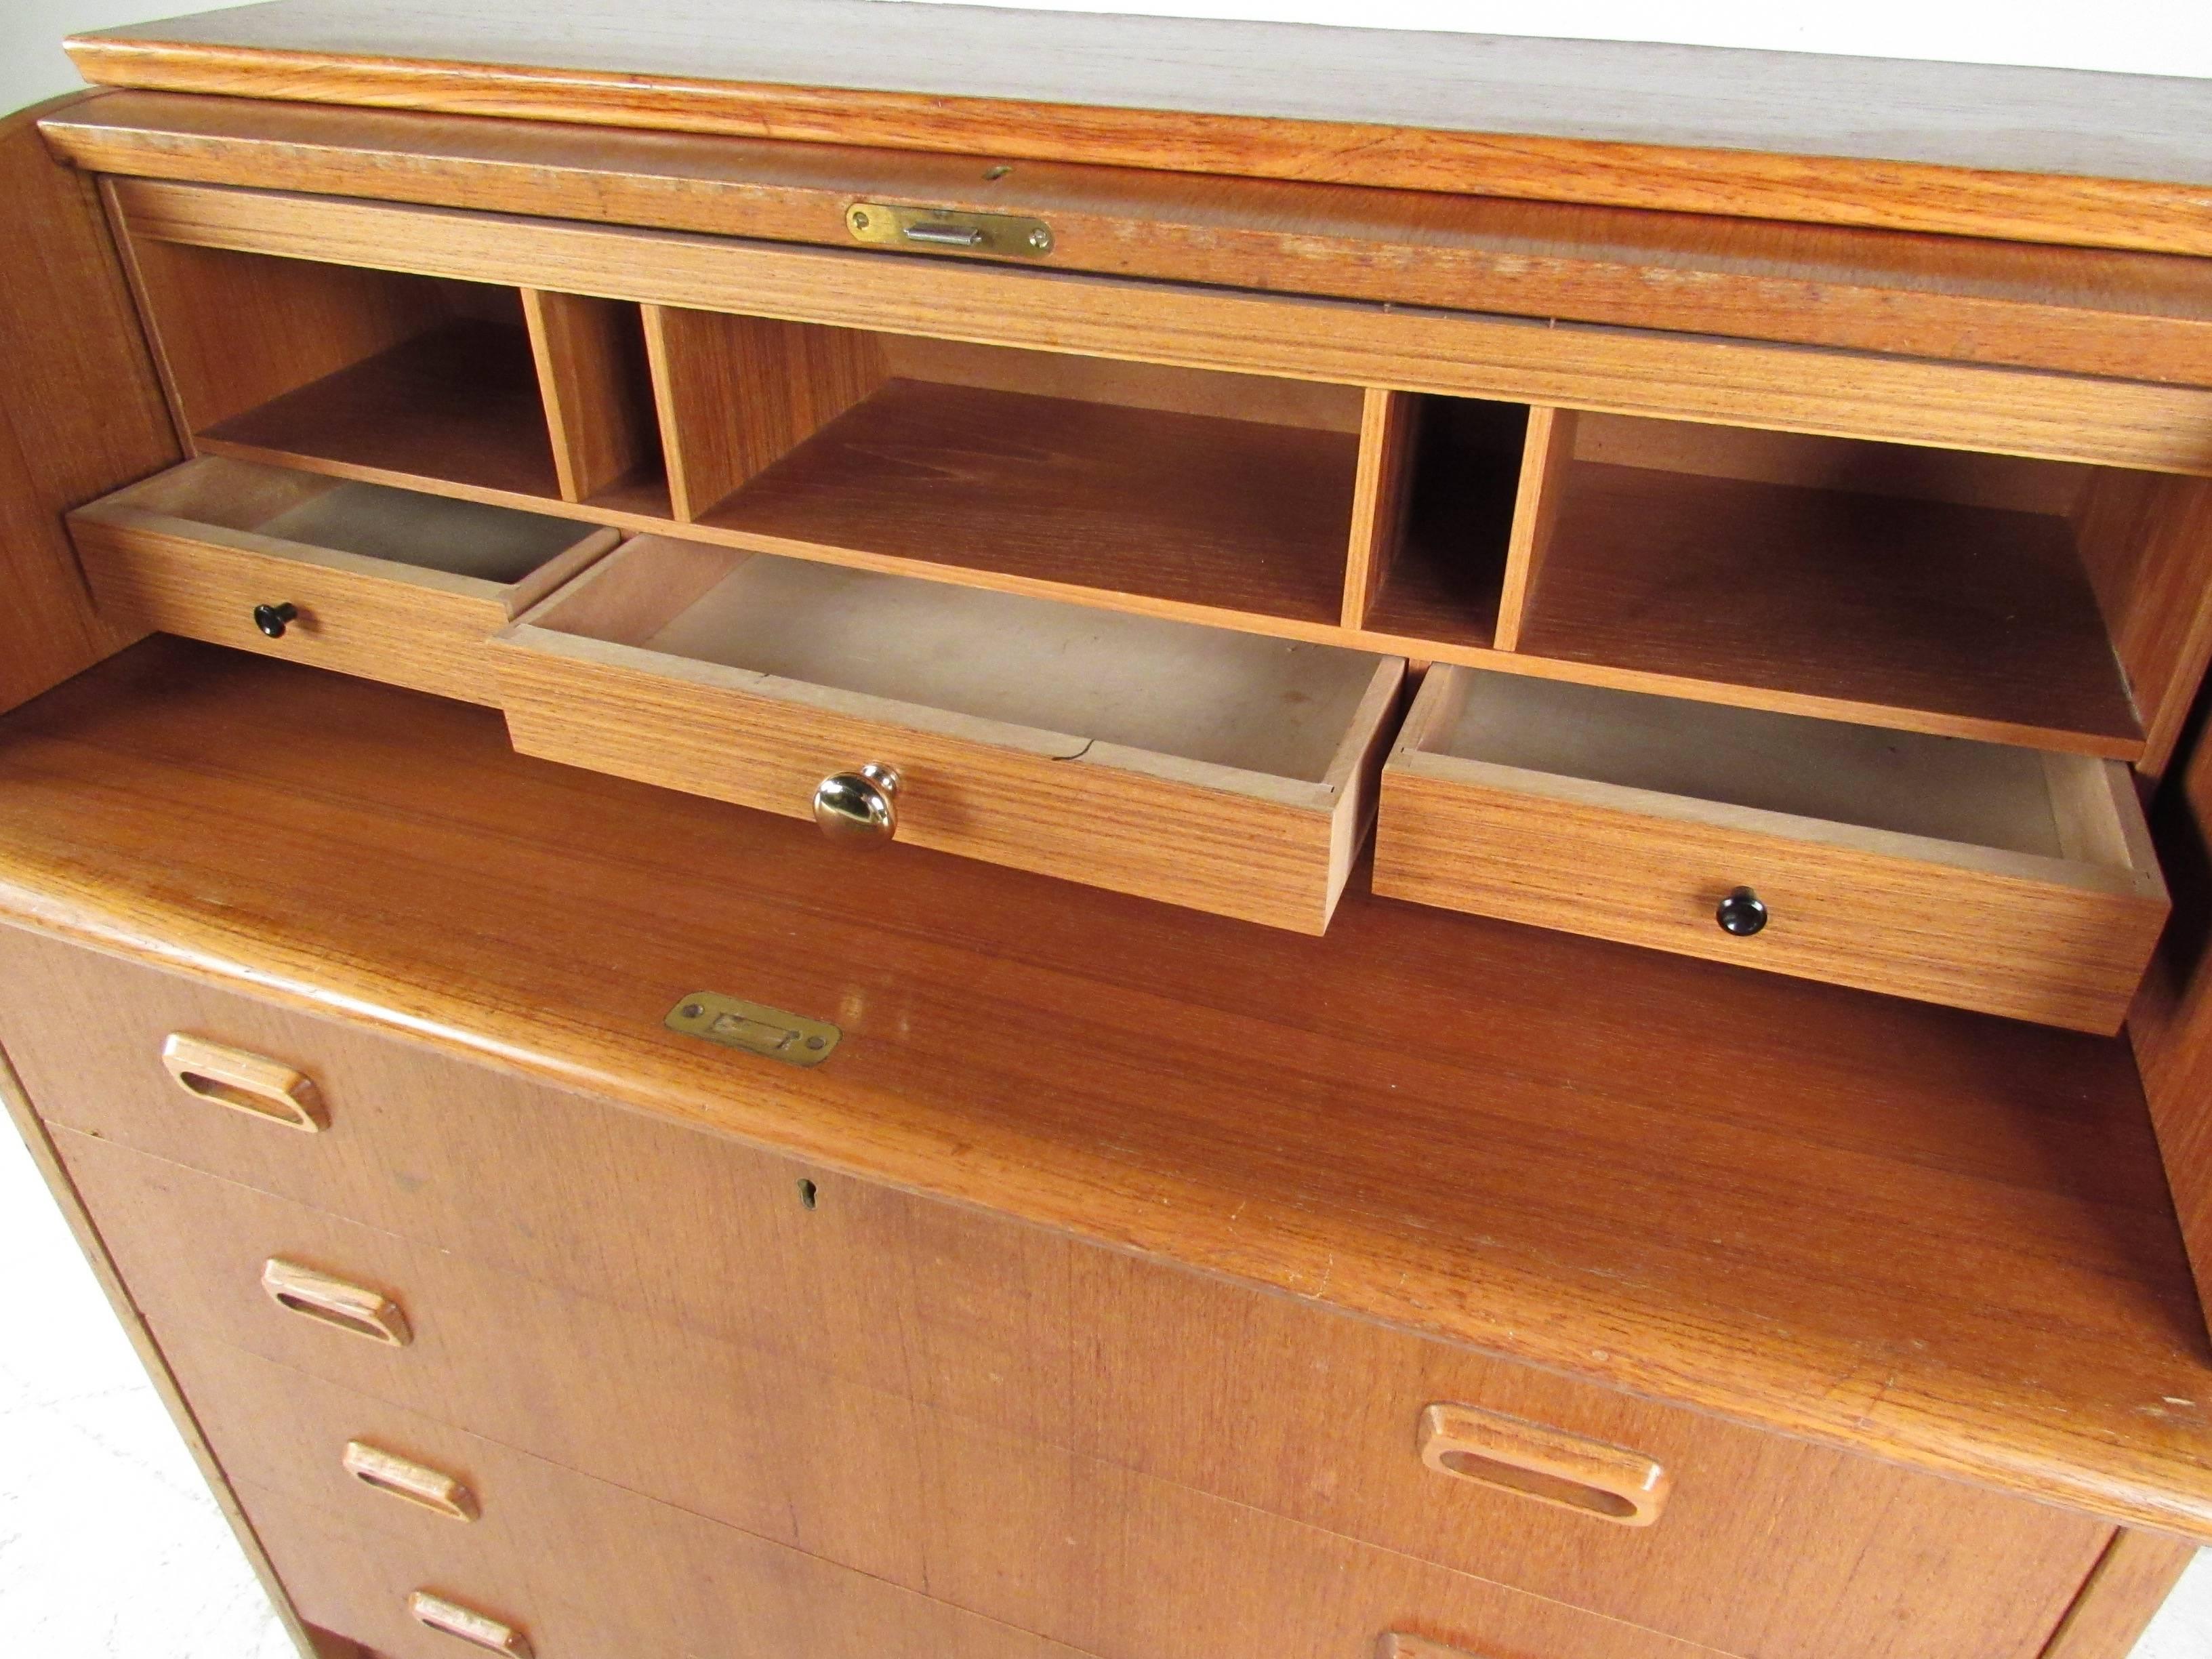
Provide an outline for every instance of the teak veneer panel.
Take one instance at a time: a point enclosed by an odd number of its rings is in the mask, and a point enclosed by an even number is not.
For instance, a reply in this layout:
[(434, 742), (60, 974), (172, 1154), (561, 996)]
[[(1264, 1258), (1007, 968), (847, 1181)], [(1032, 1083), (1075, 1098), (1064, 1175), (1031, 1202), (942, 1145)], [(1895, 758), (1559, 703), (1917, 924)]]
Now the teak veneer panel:
[[(2057, 1602), (2020, 1586), (2078, 1582), (2105, 1528), (2005, 1497), (1641, 1400), (949, 1205), (919, 1199), (58, 942), (3, 930), (0, 962), (20, 986), (3, 1029), (54, 1124), (352, 1219), (315, 1244), (361, 1275), (403, 1285), (425, 1346), (469, 1310), (450, 1367), (384, 1369), (403, 1403), (819, 1555), (918, 1585), (933, 1529), (890, 1480), (922, 1423), (944, 1423), (990, 1462), (994, 1435), (1038, 1442), (1737, 1654), (1814, 1659), (1851, 1632), (1864, 1659), (1899, 1639), (1948, 1654), (2025, 1647), (2057, 1617)], [(1662, 1521), (1649, 1531), (1618, 1528), (1428, 1469), (1411, 1425), (1434, 1401), (1470, 1402), (1658, 1460), (1675, 1479)], [(330, 1122), (318, 1135), (282, 1134), (179, 1091), (159, 1057), (169, 1031), (201, 1032), (311, 1071)], [(503, 1378), (562, 1370), (566, 1333), (591, 1330), (602, 1372), (620, 1352), (625, 1410), (606, 1413), (579, 1382), (544, 1406), (511, 1399)], [(270, 1353), (360, 1388), (345, 1354), (305, 1328)], [(265, 1315), (249, 1257), (231, 1285), (256, 1329)], [(69, 1012), (89, 1005), (112, 1011), (97, 1034), (82, 1034)], [(592, 1201), (609, 1189), (653, 1195), (636, 1206)], [(1729, 1594), (1710, 1594), (1712, 1563), (1726, 1562)], [(278, 1227), (302, 1250), (301, 1218)], [(891, 1499), (911, 1518), (876, 1522)]]
[(841, 550), (1210, 609), (1254, 612), (1325, 625), (1339, 621), (1358, 441), (1349, 434), (897, 379), (832, 421), (700, 519), (741, 543), (770, 552)]
[(141, 636), (95, 610), (61, 526), (65, 511), (179, 459), (179, 443), (92, 183), (57, 165), (38, 139), (37, 119), (68, 110), (72, 100), (58, 100), (0, 118), (0, 227), (19, 255), (0, 261), (0, 355), (9, 391), (0, 412), (0, 710), (18, 705)]
[(1044, 218), (1054, 232), (1047, 268), (1830, 346), (2181, 384), (2212, 380), (2212, 277), (2201, 259), (1632, 210), (1035, 161), (1006, 169), (987, 159), (737, 137), (702, 136), (113, 90), (44, 119), (48, 142), (79, 167), (122, 175), (313, 192), (842, 246), (851, 242), (843, 214), (855, 198), (881, 198)]
[[(518, 757), (486, 713), (236, 653), (156, 641), (0, 723), (0, 905), (61, 935), (372, 1024), (788, 1152), (1593, 1379), (2137, 1524), (2212, 1537), (2212, 1359), (2125, 1045), (1370, 899), (1357, 878), (1319, 941), (911, 849), (835, 862), (812, 828)], [(708, 986), (839, 1020), (848, 1036), (830, 1066), (800, 1073), (678, 1036), (660, 1023), (678, 996)]]
[(452, 322), (195, 433), (196, 449), (401, 485), (438, 481), (505, 496), (560, 498), (562, 495), (528, 338), (520, 328), (473, 319)]
[(2212, 390), (1593, 327), (1105, 278), (951, 260), (906, 258), (286, 193), (125, 179), (111, 185), (132, 236), (739, 314), (1365, 386), (1656, 415), (2197, 474), (2212, 474)]
[(2024, 240), (2211, 252), (2212, 93), (2189, 79), (1644, 45), (1169, 19), (896, 8), (826, 0), (753, 5), (738, 19), (686, 0), (587, 0), (550, 21), (518, 0), (457, 12), (417, 0), (294, 0), (76, 36), (67, 46), (87, 80), (148, 88), (878, 145), (1017, 159), (1062, 160), (1991, 235)]
[(1520, 653), (1661, 678), (1717, 683), (1778, 695), (1769, 705), (1881, 722), (1911, 710), (1920, 729), (2135, 759), (2143, 736), (2069, 524), (2063, 517), (1576, 460), (1548, 488), (1559, 495), (1540, 580), (1517, 638)]
[[(2112, 1528), (2088, 1519), (1821, 1454), (1804, 1455), (1658, 1407), (1585, 1402), (1555, 1378), (1494, 1374), (1494, 1397), (1510, 1411), (1608, 1419), (1705, 1491), (1680, 1529), (1626, 1538), (1582, 1516), (1548, 1522), (1522, 1497), (1479, 1498), (1421, 1464), (1413, 1430), (1424, 1405), (1415, 1378), (1360, 1369), (1375, 1352), (1355, 1334), (1312, 1329), (1310, 1308), (1252, 1318), (1234, 1296), (1143, 1284), (1161, 1272), (1067, 1260), (1078, 1306), (1032, 1305), (1037, 1335), (1066, 1346), (1022, 1367), (1061, 1386), (1065, 1413), (1080, 1414), (1102, 1391), (1077, 1376), (1118, 1334), (1135, 1349), (1103, 1395), (1102, 1441), (1136, 1435), (1154, 1456), (1182, 1440), (1182, 1468), (1224, 1482), (1195, 1448), (1200, 1424), (1134, 1403), (1167, 1377), (1216, 1443), (1244, 1458), (1297, 1459), (1297, 1417), (1267, 1413), (1226, 1430), (1220, 1364), (1191, 1361), (1226, 1334), (1297, 1354), (1358, 1390), (1389, 1388), (1394, 1410), (1361, 1412), (1325, 1389), (1295, 1389), (1306, 1413), (1346, 1408), (1364, 1430), (1337, 1477), (1374, 1499), (1386, 1459), (1429, 1490), (1369, 1529), (1415, 1533), (1423, 1508), (1449, 1535), (1413, 1553), (1457, 1557), (1455, 1571), (1067, 1447), (1068, 1423), (1048, 1441), (948, 1413), (471, 1263), (64, 1130), (62, 1150), (105, 1215), (189, 1388), (224, 1406), (225, 1345), (896, 1584), (1106, 1656), (1203, 1655), (1183, 1630), (1212, 1623), (1223, 1650), (1261, 1659), (1306, 1644), (1356, 1654), (1378, 1598), (1474, 1630), (1553, 1607), (1573, 1636), (1590, 1612), (1741, 1643), (1753, 1659), (1911, 1659), (1934, 1646), (1960, 1659), (2010, 1659), (2050, 1630), (2106, 1547)], [(273, 1310), (256, 1280), (270, 1242), (403, 1297), (417, 1337), (405, 1352), (368, 1346)], [(301, 1490), (305, 1457), (284, 1444), (243, 1451), (244, 1478)], [(1742, 1606), (1701, 1607), (1715, 1560), (1742, 1576)], [(1257, 1578), (1282, 1588), (1258, 1606), (1221, 1589)], [(960, 1268), (972, 1267), (956, 1223), (937, 1235)], [(190, 1262), (166, 1249), (180, 1229), (203, 1243)], [(489, 1479), (473, 1486), (492, 1515), (499, 1493)], [(544, 1392), (517, 1390), (517, 1373), (545, 1380)], [(933, 1310), (931, 1339), (957, 1320)], [(1051, 1401), (1030, 1400), (1029, 1413), (1050, 1420)], [(1024, 1285), (1042, 1304), (1049, 1279)]]

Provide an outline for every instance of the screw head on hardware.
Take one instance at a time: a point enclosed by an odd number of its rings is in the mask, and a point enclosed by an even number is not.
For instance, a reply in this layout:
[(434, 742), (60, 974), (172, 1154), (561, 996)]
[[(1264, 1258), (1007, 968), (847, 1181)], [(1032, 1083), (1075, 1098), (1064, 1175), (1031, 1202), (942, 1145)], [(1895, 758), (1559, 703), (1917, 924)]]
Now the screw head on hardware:
[(870, 223), (869, 216), (866, 212), (856, 210), (850, 214), (850, 222), (854, 230), (866, 230)]
[(1048, 252), (1053, 245), (1053, 238), (1048, 228), (1040, 226), (1031, 231), (1027, 240), (1030, 247), (1040, 252)]

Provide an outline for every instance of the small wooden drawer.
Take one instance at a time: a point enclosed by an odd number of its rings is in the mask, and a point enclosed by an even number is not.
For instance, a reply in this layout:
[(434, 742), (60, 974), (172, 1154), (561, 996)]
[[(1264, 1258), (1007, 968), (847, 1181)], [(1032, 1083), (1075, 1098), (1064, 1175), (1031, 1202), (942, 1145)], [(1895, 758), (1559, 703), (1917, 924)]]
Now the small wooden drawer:
[(619, 533), (569, 520), (220, 457), (203, 457), (74, 511), (68, 522), (99, 608), (120, 621), (489, 705), (498, 701), (483, 641), (612, 546)]
[(2117, 1031), (2164, 923), (2168, 902), (2129, 771), (2118, 763), (1441, 666), (1428, 676), (1384, 770), (1374, 885), (1392, 896), (2098, 1033)]
[(1307, 933), (1323, 932), (1370, 819), (1374, 773), (1405, 666), (1400, 659), (861, 570), (641, 537), (498, 637), (501, 696), (515, 744), (525, 752), (843, 828), (824, 792), (875, 798), (854, 837), (898, 840)]

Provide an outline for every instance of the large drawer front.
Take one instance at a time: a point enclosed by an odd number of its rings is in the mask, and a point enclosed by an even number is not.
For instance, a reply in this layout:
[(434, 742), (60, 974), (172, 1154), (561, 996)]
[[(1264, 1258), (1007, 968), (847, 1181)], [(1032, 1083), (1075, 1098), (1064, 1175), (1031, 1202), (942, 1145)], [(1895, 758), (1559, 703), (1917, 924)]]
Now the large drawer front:
[[(1685, 1413), (791, 1164), (722, 1140), (29, 936), (0, 933), (0, 964), (58, 1009), (106, 1008), (103, 1025), (73, 1035), (33, 1021), (7, 1034), (34, 1097), (54, 1121), (348, 1216), (599, 1304), (649, 1313), (661, 1348), (708, 1340), (818, 1376), (929, 1408), (1731, 1650), (1756, 1655), (2010, 1653), (2032, 1645), (2063, 1610), (2064, 1590), (2022, 1595), (2017, 1585), (2079, 1582), (2106, 1529), (2058, 1512)], [(1658, 1524), (1627, 1528), (1437, 1473), (1419, 1455), (1421, 1413), (1436, 1401), (1473, 1404), (1651, 1457), (1674, 1476)], [(312, 1073), (330, 1127), (309, 1135), (191, 1097), (161, 1069), (161, 1044), (170, 1030), (198, 1031)], [(495, 1352), (471, 1360), (495, 1394), (507, 1364)], [(629, 1485), (685, 1478), (680, 1451), (663, 1474), (612, 1473)], [(690, 1361), (611, 1353), (613, 1369), (689, 1364)], [(830, 1554), (846, 1549), (828, 1533), (791, 1540)], [(1712, 1563), (1727, 1562), (1728, 1595), (1711, 1593)], [(735, 1492), (748, 1465), (710, 1476)], [(566, 1396), (547, 1400), (544, 1421), (561, 1421)], [(561, 1326), (570, 1297), (535, 1321)]]
[[(1485, 1628), (1518, 1599), (1492, 1583), (824, 1374), (776, 1356), (712, 1339), (63, 1130), (56, 1138), (159, 1337), (190, 1342), (196, 1332), (852, 1567), (1115, 1659), (1192, 1652), (1263, 1655), (1309, 1632), (1424, 1616), (1433, 1627)], [(1902, 1553), (1856, 1564), (1872, 1594), (1828, 1594), (1811, 1651), (1854, 1655), (1922, 1652), (1928, 1624), (1900, 1584), (1970, 1601), (1985, 1623), (1947, 1652), (1996, 1656), (2031, 1650), (2102, 1541), (2105, 1529), (2028, 1510), (1984, 1516), (1998, 1532), (1962, 1547), (1950, 1525), (1975, 1519), (1907, 1508), (1908, 1491), (1881, 1520)], [(1673, 1522), (1629, 1529), (1470, 1486), (1504, 1539), (1511, 1566), (1590, 1548), (1624, 1562)], [(330, 1273), (400, 1308), (411, 1340), (394, 1347), (279, 1308), (264, 1291), (271, 1256)], [(1771, 1488), (1771, 1468), (1720, 1468), (1717, 1477), (1762, 1526), (1789, 1528), (1790, 1493)], [(1234, 1462), (1280, 1461), (1322, 1489), (1338, 1470), (1306, 1461), (1295, 1440), (1234, 1438)], [(1731, 1572), (1664, 1547), (1683, 1607), (1713, 1600)], [(1978, 1597), (1973, 1571), (2057, 1589), (2026, 1619)], [(1192, 1604), (1224, 1579), (1251, 1576), (1273, 1585), (1264, 1602), (1231, 1616)], [(1352, 1356), (1328, 1352), (1274, 1355), (1273, 1371), (1332, 1370)], [(1811, 1574), (1827, 1552), (1811, 1521), (1791, 1538)], [(1808, 1619), (1807, 1607), (1776, 1606), (1777, 1634)], [(1415, 1463), (1410, 1425), (1400, 1425), (1399, 1450)], [(1340, 1385), (1350, 1396), (1364, 1385), (1347, 1365)], [(173, 1248), (178, 1237), (198, 1241), (189, 1260)], [(1210, 1631), (1204, 1646), (1185, 1645), (1188, 1630)]]
[[(422, 1628), (407, 1612), (408, 1596), (423, 1588), (521, 1629), (540, 1658), (685, 1653), (694, 1659), (753, 1659), (763, 1654), (803, 1654), (836, 1659), (1074, 1659), (1073, 1650), (836, 1565), (197, 1335), (173, 1335), (164, 1352), (185, 1382), (197, 1418), (306, 1617), (387, 1653), (459, 1659), (467, 1648)], [(473, 1516), (459, 1519), (365, 1485), (343, 1466), (348, 1445), (365, 1446), (463, 1483)]]
[[(447, 1420), (521, 1450), (1042, 1636), (1114, 1659), (1275, 1659), (1291, 1651), (1364, 1658), (1383, 1632), (1421, 1628), (1477, 1650), (1528, 1651), (1558, 1659), (1692, 1659), (1687, 1644), (1065, 1451), (1031, 1443), (523, 1281), (475, 1271), (444, 1254), (64, 1131), (64, 1158), (96, 1214), (119, 1218), (108, 1242), (166, 1351), (174, 1346), (188, 1397), (199, 1389), (208, 1346), (230, 1345), (426, 1419)], [(374, 1342), (277, 1306), (261, 1292), (262, 1264), (276, 1252), (384, 1293), (404, 1309), (411, 1338), (404, 1346)], [(491, 1476), (415, 1422), (391, 1418), (378, 1430), (411, 1460), (449, 1459), (487, 1512), (498, 1498)], [(200, 1241), (191, 1264), (178, 1261), (177, 1237)], [(206, 1387), (227, 1386), (210, 1365)]]

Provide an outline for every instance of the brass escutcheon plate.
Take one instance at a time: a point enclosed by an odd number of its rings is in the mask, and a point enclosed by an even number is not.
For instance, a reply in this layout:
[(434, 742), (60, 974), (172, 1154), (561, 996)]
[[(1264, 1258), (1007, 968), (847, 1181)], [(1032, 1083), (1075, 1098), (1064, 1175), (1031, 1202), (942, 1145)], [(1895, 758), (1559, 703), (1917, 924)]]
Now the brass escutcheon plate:
[(846, 220), (852, 234), (861, 243), (911, 250), (1006, 258), (1038, 259), (1051, 254), (1054, 243), (1053, 232), (1042, 220), (1014, 216), (862, 202), (848, 208)]
[(823, 1063), (836, 1050), (842, 1034), (838, 1025), (709, 991), (685, 995), (669, 1013), (664, 1024), (673, 1031), (807, 1068)]

